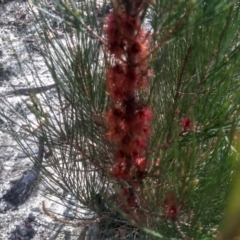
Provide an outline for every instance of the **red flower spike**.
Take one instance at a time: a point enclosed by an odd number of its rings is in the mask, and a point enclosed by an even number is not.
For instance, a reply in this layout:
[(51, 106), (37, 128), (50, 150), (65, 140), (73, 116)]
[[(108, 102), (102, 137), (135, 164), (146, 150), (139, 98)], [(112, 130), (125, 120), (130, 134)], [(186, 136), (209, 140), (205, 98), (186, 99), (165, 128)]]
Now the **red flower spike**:
[(124, 67), (118, 64), (113, 67), (110, 68), (107, 73), (107, 87), (109, 91), (115, 87), (122, 87), (123, 83), (124, 73)]
[(148, 123), (144, 124), (144, 122), (140, 122), (139, 120), (135, 122), (135, 123), (134, 125), (134, 121), (131, 126), (133, 132), (135, 132), (138, 136), (146, 139), (151, 133), (150, 124)]
[(110, 126), (113, 123), (117, 123), (115, 122), (120, 121), (123, 119), (123, 111), (120, 109), (116, 107), (114, 107), (108, 111), (106, 115), (106, 118)]
[(116, 159), (124, 159), (125, 157), (124, 151), (122, 150), (118, 150), (116, 153)]
[(122, 89), (123, 88), (117, 88), (113, 89), (111, 92), (110, 90), (110, 95), (113, 100), (116, 101), (122, 100), (124, 99), (126, 94), (124, 92)]
[(125, 15), (127, 14), (125, 12), (122, 16), (122, 24), (120, 26), (120, 30), (122, 35), (128, 39), (131, 39), (139, 28), (140, 28), (140, 21), (137, 19), (133, 17)]
[(115, 122), (111, 124), (107, 133), (106, 134), (107, 139), (111, 141), (117, 142), (118, 143), (122, 141), (122, 139), (126, 134), (121, 127), (120, 125)]
[[(121, 7), (113, 10), (106, 18), (103, 32), (107, 44), (106, 48), (111, 55), (110, 66), (107, 72), (106, 81), (107, 90), (111, 101), (112, 107), (106, 114), (107, 125), (109, 128), (106, 137), (111, 141), (116, 144), (115, 162), (112, 168), (112, 175), (119, 181), (127, 181), (129, 185), (128, 189), (123, 189), (123, 201), (121, 204), (122, 209), (127, 213), (134, 215), (139, 214), (139, 204), (141, 205), (133, 189), (138, 188), (140, 183), (147, 175), (148, 162), (143, 156), (145, 155), (148, 142), (148, 138), (151, 133), (150, 124), (152, 117), (152, 109), (140, 103), (138, 96), (139, 90), (148, 87), (148, 77), (152, 76), (151, 70), (149, 69), (147, 61), (149, 54), (148, 48), (150, 44), (150, 34), (141, 28), (140, 13), (144, 10), (145, 4), (145, 0), (128, 1), (131, 5), (131, 12), (127, 6), (123, 4), (126, 8), (125, 12)], [(174, 218), (174, 211), (170, 210), (169, 217)], [(131, 218), (135, 220), (135, 216)]]
[(146, 137), (150, 135), (151, 134), (151, 130), (149, 126), (146, 126), (142, 128), (142, 132)]
[(103, 32), (105, 35), (107, 39), (108, 48), (110, 52), (110, 53), (114, 54), (118, 57), (120, 57), (123, 53), (123, 44), (122, 39), (119, 28), (119, 23), (118, 25), (119, 19), (119, 14), (121, 14), (122, 13), (115, 12), (108, 14), (108, 15), (105, 21), (105, 25), (106, 24), (103, 30)]
[(113, 170), (113, 175), (116, 179), (127, 180), (130, 178), (130, 174), (129, 169), (127, 166), (127, 164), (125, 160), (122, 160), (118, 161), (115, 165), (114, 163)]
[(147, 141), (143, 138), (138, 138), (134, 140), (133, 143), (133, 149), (135, 147), (141, 149), (146, 149), (147, 145)]
[(129, 155), (130, 155), (134, 157), (138, 157), (142, 156), (142, 155), (145, 150), (147, 146), (147, 141), (143, 138), (137, 138), (133, 139), (127, 135), (122, 139), (121, 145), (123, 150)]
[(105, 22), (106, 25), (103, 31), (107, 38), (108, 47), (109, 51), (117, 57), (120, 57), (124, 52), (125, 47), (127, 47), (127, 41), (131, 41), (131, 40), (134, 36), (137, 30), (140, 28), (140, 24), (141, 24), (140, 20), (133, 17), (129, 16), (124, 12), (121, 12), (116, 10), (109, 14), (108, 15)]
[(133, 54), (138, 54), (146, 56), (145, 55), (147, 54), (147, 50), (148, 50), (146, 46), (145, 44), (144, 46), (144, 44), (137, 41), (136, 41), (131, 45), (130, 50), (130, 52)]
[(141, 109), (140, 109), (137, 114), (138, 118), (142, 121), (146, 122), (150, 122), (153, 116), (152, 109), (149, 107), (145, 107)]
[(176, 205), (169, 205), (171, 206), (166, 206), (165, 217), (166, 219), (170, 219), (171, 221), (175, 221), (179, 215), (180, 213), (180, 212)]

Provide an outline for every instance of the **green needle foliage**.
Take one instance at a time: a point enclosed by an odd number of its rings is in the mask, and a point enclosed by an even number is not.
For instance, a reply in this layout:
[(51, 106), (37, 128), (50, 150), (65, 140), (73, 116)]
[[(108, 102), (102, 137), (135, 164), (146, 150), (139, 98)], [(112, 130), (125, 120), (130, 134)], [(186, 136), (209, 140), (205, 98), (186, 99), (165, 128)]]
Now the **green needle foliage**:
[[(40, 93), (31, 92), (29, 100), (21, 99), (34, 116), (33, 120), (14, 111), (14, 106), (5, 99), (1, 98), (0, 114), (9, 122), (9, 132), (13, 135), (25, 152), (31, 155), (29, 145), (43, 141), (48, 155), (41, 167), (44, 183), (52, 194), (58, 197), (61, 204), (68, 205), (68, 200), (64, 197), (65, 191), (73, 196), (78, 209), (75, 213), (76, 220), (88, 225), (100, 220), (101, 232), (100, 239), (117, 238), (111, 231), (116, 228), (129, 230), (123, 239), (135, 239), (137, 229), (141, 229), (141, 235), (146, 239), (214, 239), (219, 231), (231, 183), (235, 156), (233, 144), (235, 133), (239, 126), (240, 87), (239, 80), (240, 52), (239, 35), (239, 1), (211, 0), (166, 0), (146, 1), (146, 7), (141, 16), (148, 26), (152, 38), (150, 51), (149, 66), (153, 73), (149, 80), (149, 90), (140, 94), (139, 98), (153, 109), (152, 131), (146, 156), (150, 163), (147, 175), (137, 193), (142, 204), (140, 208), (142, 215), (138, 216), (142, 221), (136, 222), (122, 210), (117, 201), (121, 187), (111, 174), (116, 146), (106, 139), (107, 126), (105, 116), (112, 103), (106, 90), (106, 72), (111, 62), (105, 47), (105, 40), (103, 34), (105, 11), (111, 3), (103, 1), (99, 15), (95, 11), (99, 6), (96, 0), (80, 1), (51, 1), (55, 11), (51, 11), (43, 2), (37, 3), (38, 12), (35, 16), (39, 23), (35, 28), (41, 40), (44, 61), (56, 86), (56, 93), (53, 99), (48, 92)], [(36, 67), (32, 66), (32, 72), (39, 87), (44, 85)], [(52, 21), (57, 21), (64, 31), (62, 37), (51, 26)], [(15, 131), (15, 127), (21, 123), (25, 125), (25, 136)], [(120, 8), (129, 1), (115, 1), (111, 4), (116, 8)], [(98, 214), (84, 217), (81, 211), (85, 209)], [(15, 118), (6, 114), (6, 107), (15, 113)]]

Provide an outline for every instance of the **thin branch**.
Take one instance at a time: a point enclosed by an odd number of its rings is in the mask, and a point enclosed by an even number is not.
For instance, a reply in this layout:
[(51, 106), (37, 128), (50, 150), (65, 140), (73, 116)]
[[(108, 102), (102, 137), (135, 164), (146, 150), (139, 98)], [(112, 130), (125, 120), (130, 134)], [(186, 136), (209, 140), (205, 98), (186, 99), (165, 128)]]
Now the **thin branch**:
[(59, 222), (61, 223), (70, 225), (76, 227), (82, 227), (92, 225), (95, 223), (98, 223), (107, 218), (114, 213), (112, 211), (104, 215), (93, 220), (74, 221), (70, 221), (63, 218), (58, 217), (48, 210), (47, 210), (45, 206), (45, 202), (43, 200), (42, 205), (42, 212), (46, 215), (50, 217), (53, 221)]
[(32, 92), (36, 93), (35, 94), (44, 92), (56, 87), (56, 86), (55, 82), (54, 84), (51, 84), (47, 86), (36, 87), (30, 88), (25, 88), (15, 89), (11, 91), (5, 93), (4, 96), (1, 96), (2, 94), (0, 96), (0, 97), (4, 97), (14, 95), (22, 95), (27, 96)]

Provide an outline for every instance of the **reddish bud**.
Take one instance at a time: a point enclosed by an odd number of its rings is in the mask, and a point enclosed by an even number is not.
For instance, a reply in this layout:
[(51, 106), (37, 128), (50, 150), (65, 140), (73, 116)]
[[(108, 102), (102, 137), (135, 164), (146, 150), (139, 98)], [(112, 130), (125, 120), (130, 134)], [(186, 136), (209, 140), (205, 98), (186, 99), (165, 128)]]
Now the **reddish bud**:
[(180, 213), (180, 212), (176, 205), (168, 205), (170, 206), (166, 206), (165, 216), (166, 218), (171, 220), (174, 221), (176, 220)]
[(170, 190), (170, 191), (167, 192), (163, 203), (164, 203), (165, 211), (165, 217), (170, 220), (175, 221), (178, 216), (179, 216), (180, 212), (180, 210), (178, 206), (177, 205), (177, 201), (174, 192)]
[(182, 131), (183, 133), (186, 132), (190, 131), (192, 128), (192, 121), (188, 118), (184, 118), (181, 122)]

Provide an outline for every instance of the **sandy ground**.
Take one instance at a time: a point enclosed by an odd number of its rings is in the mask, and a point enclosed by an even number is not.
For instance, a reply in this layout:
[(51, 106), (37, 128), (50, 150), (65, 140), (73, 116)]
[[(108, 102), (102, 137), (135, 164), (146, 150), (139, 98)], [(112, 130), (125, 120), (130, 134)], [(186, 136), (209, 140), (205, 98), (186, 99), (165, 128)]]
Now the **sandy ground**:
[[(27, 88), (35, 86), (35, 81), (27, 65), (34, 62), (41, 79), (47, 85), (52, 83), (51, 77), (44, 63), (39, 50), (39, 44), (33, 36), (35, 23), (28, 6), (27, 2), (22, 0), (6, 1), (0, 1), (0, 98), (3, 98), (11, 103), (22, 113), (29, 114), (29, 111), (22, 106), (21, 99), (27, 100), (29, 96), (20, 97), (13, 95), (7, 93), (12, 90), (11, 86), (18, 88)], [(42, 212), (42, 202), (45, 200), (46, 208), (58, 214), (66, 215), (66, 208), (48, 199), (50, 196), (43, 184), (38, 183), (29, 198), (22, 204), (15, 209), (11, 209), (5, 212), (0, 210), (0, 240), (6, 240), (8, 239), (15, 240), (19, 239), (24, 240), (32, 239), (39, 240), (46, 240), (63, 239), (67, 240), (84, 239), (79, 237), (83, 228), (79, 227), (64, 226), (60, 223), (54, 222)], [(31, 168), (32, 164), (24, 152), (20, 149), (10, 135), (1, 130), (5, 130), (7, 123), (0, 117), (0, 199), (12, 185), (12, 183), (21, 177), (23, 172)], [(38, 151), (37, 146), (32, 145), (33, 155)], [(22, 232), (27, 231), (26, 236), (20, 235), (22, 227)], [(19, 60), (23, 64), (21, 69), (18, 64)], [(0, 209), (3, 208), (3, 201), (0, 201)], [(47, 94), (52, 94), (51, 89)], [(70, 215), (73, 213), (69, 212), (67, 214)]]

